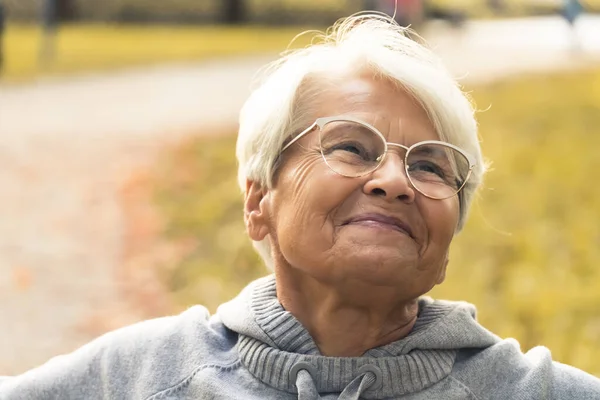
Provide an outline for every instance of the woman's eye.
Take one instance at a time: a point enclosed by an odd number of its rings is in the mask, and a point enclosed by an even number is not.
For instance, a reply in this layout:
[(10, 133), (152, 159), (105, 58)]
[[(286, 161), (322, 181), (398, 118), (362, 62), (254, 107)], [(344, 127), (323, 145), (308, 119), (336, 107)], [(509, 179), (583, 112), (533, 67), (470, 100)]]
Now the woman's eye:
[(352, 145), (344, 145), (346, 146), (341, 146), (337, 148), (337, 150), (341, 150), (353, 153), (359, 155), (357, 154), (361, 154), (361, 150), (357, 147)]
[(434, 174), (442, 178), (446, 177), (445, 176), (444, 171), (440, 167), (435, 164), (431, 162), (424, 161), (420, 161), (410, 165), (409, 170), (410, 171), (429, 173)]
[(356, 144), (350, 143), (342, 143), (332, 147), (330, 151), (332, 152), (335, 151), (341, 151), (351, 153), (358, 155), (365, 155), (365, 152), (362, 147)]

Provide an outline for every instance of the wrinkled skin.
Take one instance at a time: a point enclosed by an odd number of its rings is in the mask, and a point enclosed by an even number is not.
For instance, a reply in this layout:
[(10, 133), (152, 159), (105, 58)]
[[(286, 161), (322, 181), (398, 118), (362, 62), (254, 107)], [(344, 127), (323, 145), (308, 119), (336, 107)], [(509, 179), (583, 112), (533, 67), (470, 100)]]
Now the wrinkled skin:
[[(377, 327), (378, 333), (363, 333), (363, 337), (373, 336), (371, 342), (357, 345), (367, 347), (396, 339), (403, 325), (406, 330), (416, 317), (416, 299), (444, 280), (449, 247), (459, 219), (459, 204), (457, 196), (444, 200), (429, 199), (413, 189), (404, 172), (403, 150), (391, 146), (383, 166), (371, 174), (358, 178), (349, 178), (338, 175), (327, 166), (319, 151), (319, 134), (315, 131), (306, 135), (286, 150), (273, 188), (268, 190), (248, 181), (245, 214), (249, 235), (254, 240), (260, 240), (268, 235), (272, 246), (280, 301), (297, 316), (315, 337), (325, 340), (328, 334), (320, 331), (311, 319), (352, 321), (353, 327), (364, 325), (367, 332)], [(360, 119), (375, 126), (390, 141), (408, 146), (420, 141), (440, 139), (425, 111), (413, 98), (387, 81), (373, 78), (368, 73), (343, 78), (328, 87), (314, 104), (314, 118), (342, 115)], [(376, 213), (397, 218), (409, 227), (410, 234), (379, 223), (347, 223), (351, 218), (364, 213)]]

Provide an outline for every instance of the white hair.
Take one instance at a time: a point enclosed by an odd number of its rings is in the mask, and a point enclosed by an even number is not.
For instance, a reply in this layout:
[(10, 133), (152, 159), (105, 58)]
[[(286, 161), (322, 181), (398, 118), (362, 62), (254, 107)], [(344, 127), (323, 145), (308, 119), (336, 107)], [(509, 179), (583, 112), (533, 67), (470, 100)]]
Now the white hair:
[[(239, 165), (238, 176), (240, 187), (245, 190), (247, 180), (254, 181), (267, 188), (272, 188), (279, 155), (285, 141), (314, 122), (314, 116), (310, 112), (310, 104), (320, 92), (321, 85), (314, 84), (317, 76), (333, 77), (342, 70), (358, 73), (366, 69), (396, 84), (415, 98), (425, 110), (435, 128), (440, 139), (460, 147), (475, 158), (476, 164), (469, 180), (459, 195), (460, 213), (457, 232), (464, 224), (471, 201), (477, 188), (481, 183), (485, 169), (478, 138), (474, 109), (468, 97), (438, 58), (429, 49), (409, 38), (410, 31), (400, 26), (387, 16), (376, 14), (357, 14), (339, 21), (325, 33), (319, 34), (315, 42), (306, 48), (291, 51), (267, 66), (261, 79), (241, 110), (236, 153)], [(254, 242), (254, 246), (269, 268), (273, 268), (269, 237), (259, 242)]]

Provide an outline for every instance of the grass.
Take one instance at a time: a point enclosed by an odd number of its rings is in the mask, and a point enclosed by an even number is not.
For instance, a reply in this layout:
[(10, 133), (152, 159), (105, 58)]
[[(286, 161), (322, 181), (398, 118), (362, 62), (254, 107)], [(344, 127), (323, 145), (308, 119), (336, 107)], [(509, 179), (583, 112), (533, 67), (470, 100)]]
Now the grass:
[[(466, 228), (453, 242), (447, 281), (431, 293), (434, 297), (469, 301), (477, 304), (481, 323), (500, 336), (517, 338), (525, 350), (540, 344), (548, 346), (556, 359), (600, 376), (600, 245), (600, 188), (596, 176), (600, 163), (596, 150), (600, 145), (600, 69), (591, 72), (544, 76), (529, 76), (489, 86), (473, 88), (474, 97), (481, 109), (491, 108), (479, 115), (484, 152), (493, 162), (493, 168), (474, 206)], [(242, 199), (235, 180), (234, 135), (191, 140), (166, 155), (157, 166), (158, 173), (154, 176), (155, 204), (166, 222), (163, 239), (172, 243), (186, 243), (187, 252), (166, 265), (164, 278), (176, 302), (182, 307), (196, 303), (205, 304), (211, 309), (235, 295), (248, 281), (266, 273), (247, 240), (242, 221)]]
[(166, 222), (164, 237), (168, 242), (184, 243), (188, 251), (166, 268), (168, 275), (164, 277), (176, 303), (185, 307), (195, 303), (200, 303), (213, 310), (226, 299), (231, 298), (250, 281), (265, 274), (265, 268), (254, 252), (246, 236), (242, 219), (242, 196), (236, 181), (237, 164), (233, 151), (235, 144), (235, 136), (227, 135), (204, 139), (198, 139), (184, 144), (165, 157), (156, 167), (157, 174), (154, 180), (155, 190), (155, 201), (162, 217)]
[[(141, 65), (155, 64), (169, 62), (187, 62), (219, 57), (279, 51), (287, 46), (290, 41), (298, 32), (298, 28), (236, 27), (211, 26), (193, 27), (107, 25), (68, 25), (61, 28), (55, 38), (55, 52), (54, 61), (45, 65), (39, 62), (39, 53), (42, 37), (40, 29), (32, 25), (22, 25), (8, 24), (5, 40), (5, 63), (3, 71), (3, 79), (10, 81), (21, 81), (42, 75), (56, 75), (87, 71), (99, 71)], [(298, 47), (306, 44), (306, 39), (302, 39), (297, 42)]]

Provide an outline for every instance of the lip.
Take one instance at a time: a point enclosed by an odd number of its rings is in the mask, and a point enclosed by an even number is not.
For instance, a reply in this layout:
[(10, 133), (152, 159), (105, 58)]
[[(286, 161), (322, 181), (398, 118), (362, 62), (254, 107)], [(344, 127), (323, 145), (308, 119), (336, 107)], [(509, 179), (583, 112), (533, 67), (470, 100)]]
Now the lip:
[(390, 225), (395, 229), (405, 233), (409, 236), (414, 239), (413, 235), (412, 230), (408, 224), (401, 220), (395, 217), (378, 213), (365, 213), (353, 217), (349, 219), (342, 224), (343, 226), (347, 225), (356, 224), (363, 222), (369, 222)]

